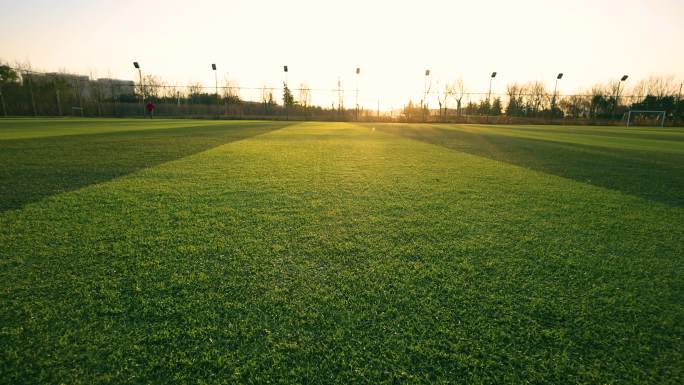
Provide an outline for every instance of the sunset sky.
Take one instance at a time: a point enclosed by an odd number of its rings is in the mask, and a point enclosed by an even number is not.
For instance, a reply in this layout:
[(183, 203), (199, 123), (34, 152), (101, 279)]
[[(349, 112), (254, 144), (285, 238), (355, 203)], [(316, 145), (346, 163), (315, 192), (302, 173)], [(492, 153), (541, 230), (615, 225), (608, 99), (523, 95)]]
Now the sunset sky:
[[(290, 66), (289, 83), (295, 89), (302, 81), (315, 89), (335, 89), (338, 77), (349, 91), (355, 87), (354, 67), (361, 67), (361, 104), (374, 109), (379, 98), (383, 109), (421, 98), (425, 69), (432, 69), (434, 84), (463, 77), (469, 92), (486, 92), (491, 71), (499, 72), (493, 87), (495, 92), (503, 92), (507, 83), (514, 81), (543, 80), (551, 89), (557, 72), (566, 73), (558, 88), (565, 94), (629, 74), (631, 82), (653, 74), (673, 75), (680, 80), (684, 77), (684, 1), (679, 0), (467, 1), (320, 1), (203, 1), (122, 1), (94, 0), (90, 1), (0, 0), (0, 59), (6, 62), (30, 63), (35, 70), (56, 71), (61, 69), (103, 77), (137, 79), (131, 62), (138, 60), (145, 72), (161, 76), (166, 82), (180, 84), (199, 82), (212, 87), (215, 81), (209, 64), (218, 63), (220, 80), (227, 75), (243, 87), (279, 86), (283, 80), (282, 65)], [(328, 105), (334, 100), (332, 92), (318, 92), (313, 94), (316, 102)], [(354, 95), (347, 91), (347, 104)]]

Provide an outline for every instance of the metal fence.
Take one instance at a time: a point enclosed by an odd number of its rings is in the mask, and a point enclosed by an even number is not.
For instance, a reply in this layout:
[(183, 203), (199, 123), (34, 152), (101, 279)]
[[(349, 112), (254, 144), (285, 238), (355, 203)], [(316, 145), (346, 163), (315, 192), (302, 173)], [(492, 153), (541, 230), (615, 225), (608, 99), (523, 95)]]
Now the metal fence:
[[(294, 88), (276, 87), (206, 87), (198, 85), (171, 85), (147, 84), (115, 79), (91, 79), (87, 76), (19, 70), (17, 80), (0, 84), (1, 116), (144, 117), (147, 113), (145, 105), (150, 102), (155, 103), (154, 115), (160, 117), (179, 118), (238, 119), (261, 119), (347, 121), (443, 122), (466, 123), (531, 124), (624, 124), (624, 114), (632, 109), (666, 111), (666, 125), (681, 125), (684, 120), (684, 102), (677, 94), (669, 96), (585, 94), (562, 95), (545, 92), (528, 93), (521, 91), (507, 94), (483, 92), (463, 92), (449, 95), (436, 92), (427, 92), (418, 100), (391, 110), (364, 108), (357, 103), (359, 90)], [(654, 124), (659, 117), (637, 116), (637, 124)], [(321, 100), (330, 100), (326, 106)]]

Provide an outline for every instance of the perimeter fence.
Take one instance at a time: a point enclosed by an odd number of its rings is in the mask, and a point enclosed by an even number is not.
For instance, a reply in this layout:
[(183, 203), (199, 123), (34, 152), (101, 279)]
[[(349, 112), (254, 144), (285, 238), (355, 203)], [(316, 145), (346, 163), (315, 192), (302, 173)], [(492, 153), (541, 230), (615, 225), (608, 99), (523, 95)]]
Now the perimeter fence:
[[(147, 115), (146, 105), (151, 102), (155, 104), (154, 115), (158, 117), (179, 118), (296, 120), (337, 121), (445, 122), (462, 123), (611, 125), (624, 124), (626, 112), (633, 110), (666, 111), (665, 126), (682, 125), (684, 121), (684, 102), (680, 95), (621, 95), (619, 88), (614, 92), (564, 95), (547, 91), (542, 88), (508, 87), (508, 93), (451, 91), (447, 92), (427, 91), (417, 100), (393, 109), (370, 108), (358, 104), (359, 89), (314, 89), (306, 87), (290, 88), (286, 86), (252, 88), (248, 87), (150, 84), (109, 78), (92, 79), (88, 76), (11, 69), (16, 76), (4, 79), (0, 84), (0, 116), (18, 116), (51, 117), (67, 116), (90, 117), (143, 117)], [(663, 114), (646, 114), (638, 114), (632, 124), (656, 125)], [(377, 107), (383, 102), (378, 99)]]

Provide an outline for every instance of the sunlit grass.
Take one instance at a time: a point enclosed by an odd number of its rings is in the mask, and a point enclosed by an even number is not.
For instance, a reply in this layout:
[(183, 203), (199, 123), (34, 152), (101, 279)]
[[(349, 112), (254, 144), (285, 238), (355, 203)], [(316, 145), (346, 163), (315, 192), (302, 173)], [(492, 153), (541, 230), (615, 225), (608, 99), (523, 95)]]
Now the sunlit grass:
[[(404, 125), (356, 125), (344, 123), (206, 123), (147, 130), (146, 122), (136, 121), (123, 132), (27, 139), (32, 126), (23, 126), (22, 139), (0, 140), (0, 151), (16, 151), (4, 159), (3, 184), (17, 186), (0, 196), (0, 342), (2, 383), (179, 382), (318, 383), (679, 383), (683, 381), (684, 289), (684, 212), (681, 206), (681, 174), (647, 180), (641, 189), (628, 189), (629, 173), (619, 164), (642, 165), (646, 174), (656, 164), (680, 174), (682, 162), (678, 154), (590, 148), (576, 147), (592, 139), (588, 133), (574, 146), (558, 145), (550, 127), (544, 138), (511, 138), (508, 127), (486, 128)], [(79, 166), (92, 172), (73, 180)], [(20, 147), (33, 152), (20, 163)], [(0, 132), (14, 123), (0, 121)], [(20, 181), (31, 180), (35, 190)]]

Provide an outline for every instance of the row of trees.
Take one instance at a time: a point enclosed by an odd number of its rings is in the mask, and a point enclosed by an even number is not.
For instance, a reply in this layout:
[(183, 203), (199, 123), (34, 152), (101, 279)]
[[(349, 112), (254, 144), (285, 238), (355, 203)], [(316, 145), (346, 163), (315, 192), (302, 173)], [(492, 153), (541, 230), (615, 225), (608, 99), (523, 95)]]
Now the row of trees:
[[(240, 87), (234, 82), (226, 78), (220, 87), (208, 88), (198, 83), (192, 83), (186, 86), (177, 86), (163, 81), (160, 77), (150, 74), (144, 75), (141, 82), (125, 81), (114, 79), (98, 79), (66, 73), (39, 73), (24, 69), (17, 70), (3, 63), (0, 67), (0, 102), (2, 115), (68, 115), (75, 109), (78, 114), (83, 114), (84, 108), (90, 114), (102, 115), (103, 105), (110, 105), (139, 104), (150, 101), (163, 105), (213, 106), (216, 111), (226, 114), (231, 113), (274, 114), (283, 113), (290, 110), (294, 113), (302, 110), (311, 111), (324, 110), (311, 107), (310, 88), (302, 83), (296, 98), (287, 86), (283, 93), (283, 106), (276, 103), (273, 88), (263, 87), (260, 91), (260, 101), (247, 101), (240, 97)], [(130, 110), (119, 108), (120, 112), (125, 113)], [(110, 108), (109, 113), (115, 112)]]
[[(344, 107), (341, 89), (335, 101), (326, 107), (311, 105), (311, 88), (302, 83), (295, 91), (284, 85), (282, 91), (267, 87), (254, 91), (249, 101), (242, 97), (239, 85), (227, 77), (220, 86), (208, 88), (198, 83), (182, 86), (167, 83), (157, 76), (148, 74), (138, 83), (113, 79), (97, 79), (65, 73), (40, 74), (26, 70), (17, 70), (7, 65), (0, 65), (0, 106), (4, 115), (66, 115), (74, 112), (89, 115), (126, 114), (140, 112), (133, 106), (149, 100), (167, 106), (177, 106), (173, 111), (180, 114), (195, 111), (211, 114), (286, 115), (292, 114), (304, 117), (346, 120), (370, 114), (366, 111), (349, 110)], [(429, 109), (426, 102), (409, 102), (403, 110), (402, 118), (410, 121), (431, 120), (445, 121), (462, 116), (492, 116), (602, 119), (618, 119), (629, 109), (666, 111), (669, 118), (679, 120), (684, 119), (684, 104), (681, 99), (681, 88), (674, 78), (654, 76), (637, 82), (631, 89), (632, 96), (625, 96), (620, 81), (596, 85), (576, 95), (563, 96), (548, 90), (543, 82), (512, 83), (507, 85), (505, 95), (494, 95), (468, 92), (462, 78), (444, 84), (438, 92), (426, 92), (425, 96), (436, 95), (438, 110)], [(279, 105), (273, 92), (282, 92)]]
[[(596, 85), (575, 95), (562, 96), (555, 92), (547, 90), (544, 83), (537, 81), (522, 83), (513, 82), (507, 85), (505, 98), (485, 94), (468, 94), (462, 78), (447, 84), (437, 93), (438, 111), (438, 119), (448, 120), (450, 110), (455, 112), (456, 117), (467, 115), (481, 115), (490, 116), (505, 115), (513, 117), (542, 117), (561, 118), (614, 119), (622, 117), (626, 110), (663, 110), (671, 118), (682, 120), (684, 116), (684, 103), (681, 99), (681, 83), (676, 82), (674, 77), (653, 76), (640, 81), (632, 88), (630, 96), (625, 96), (620, 80)], [(403, 110), (404, 119), (416, 120), (425, 115), (426, 106), (410, 101)], [(470, 100), (464, 103), (464, 97)]]
[(27, 68), (17, 70), (3, 63), (0, 67), (0, 96), (3, 102), (3, 112), (6, 116), (8, 107), (4, 102), (7, 98), (11, 113), (21, 115), (33, 112), (39, 114), (60, 115), (74, 107), (82, 108), (87, 104), (138, 103), (150, 101), (160, 104), (221, 106), (224, 111), (232, 109), (248, 110), (265, 114), (314, 112), (327, 111), (338, 114), (342, 106), (327, 108), (313, 106), (311, 102), (311, 88), (302, 83), (294, 92), (284, 84), (280, 105), (276, 100), (274, 93), (279, 91), (265, 86), (255, 92), (250, 100), (243, 99), (240, 94), (241, 89), (238, 84), (229, 78), (225, 78), (222, 84), (215, 87), (206, 87), (198, 83), (180, 86), (166, 82), (158, 76), (148, 73), (138, 82), (109, 79), (97, 79), (65, 73), (36, 73)]

